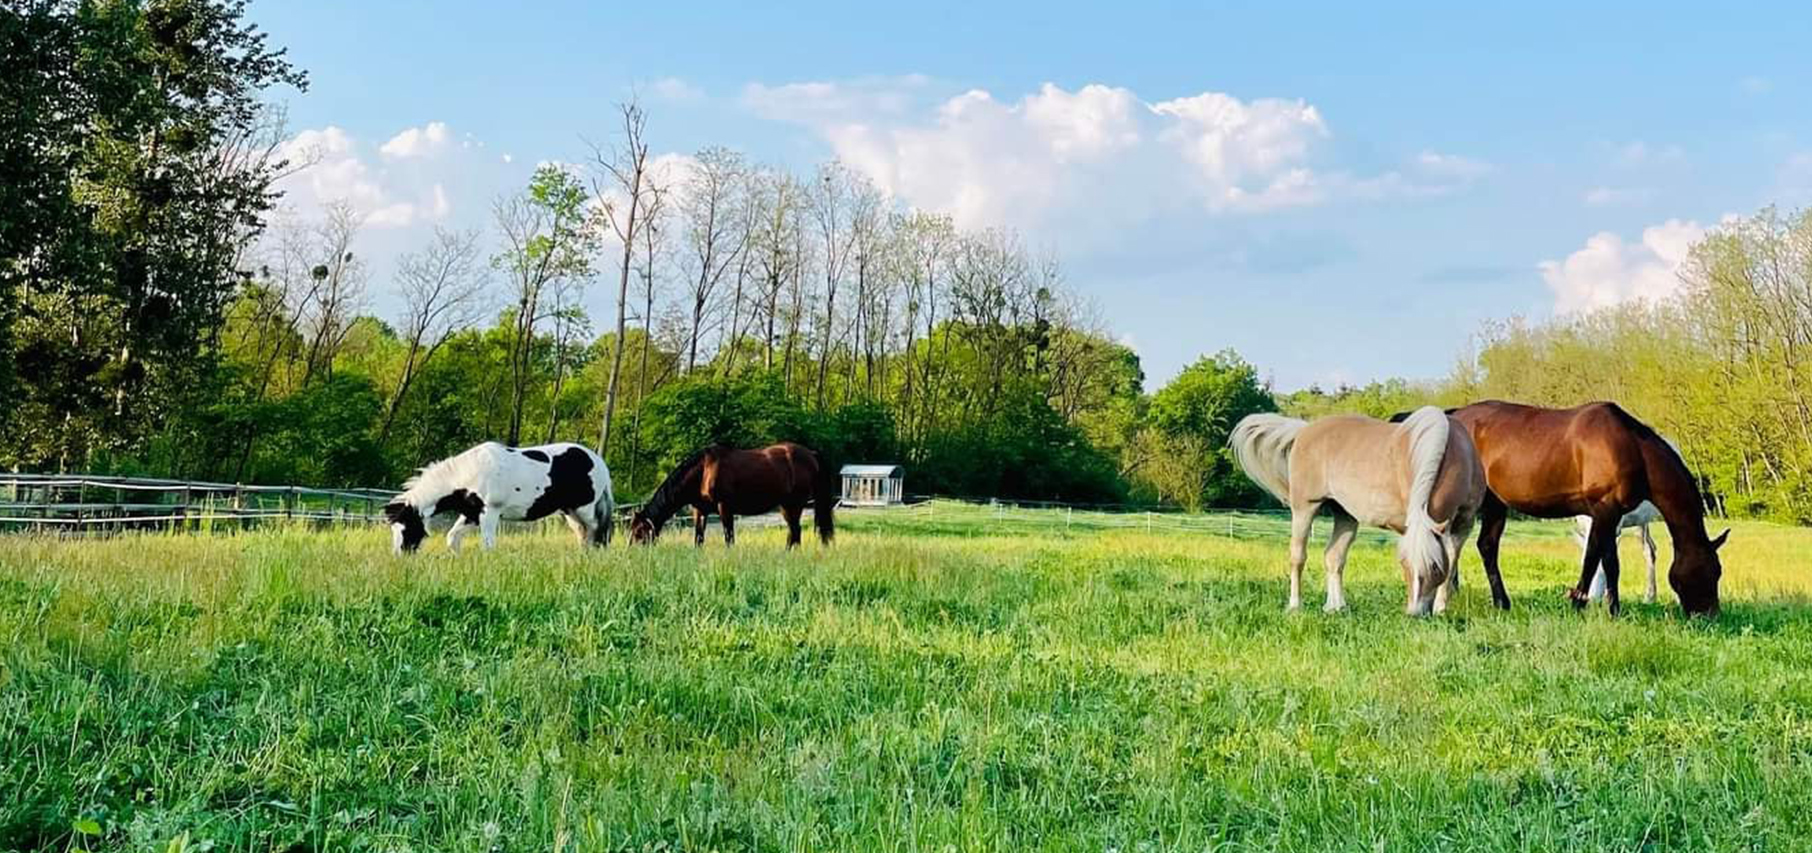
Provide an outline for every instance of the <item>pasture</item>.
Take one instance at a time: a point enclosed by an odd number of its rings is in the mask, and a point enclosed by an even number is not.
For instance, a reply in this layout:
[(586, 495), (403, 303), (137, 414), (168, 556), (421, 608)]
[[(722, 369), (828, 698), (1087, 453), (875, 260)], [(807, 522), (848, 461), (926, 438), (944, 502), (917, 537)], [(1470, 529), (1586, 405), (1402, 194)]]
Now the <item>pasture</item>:
[(1812, 531), (1740, 523), (1726, 552), (1725, 615), (1713, 624), (1683, 622), (1663, 579), (1661, 604), (1640, 604), (1641, 558), (1625, 536), (1625, 617), (1574, 613), (1564, 599), (1578, 553), (1561, 525), (1513, 522), (1503, 552), (1513, 612), (1493, 612), (1470, 548), (1460, 596), (1446, 617), (1410, 620), (1388, 538), (1364, 532), (1348, 566), (1349, 613), (1322, 614), (1318, 532), (1305, 582), (1305, 612), (1285, 614), (1283, 522), (1208, 518), (1199, 530), (1105, 526), (1105, 517), (945, 506), (930, 511), (844, 512), (836, 547), (783, 552), (780, 529), (743, 526), (735, 551), (672, 534), (652, 549), (580, 553), (563, 527), (504, 536), (498, 551), (450, 558), (437, 538), (414, 558), (392, 558), (387, 529), (273, 529), (242, 534), (129, 536), (76, 541), (9, 535), (0, 546), (0, 849), (181, 850), (1354, 850), (1794, 850), (1812, 842)]

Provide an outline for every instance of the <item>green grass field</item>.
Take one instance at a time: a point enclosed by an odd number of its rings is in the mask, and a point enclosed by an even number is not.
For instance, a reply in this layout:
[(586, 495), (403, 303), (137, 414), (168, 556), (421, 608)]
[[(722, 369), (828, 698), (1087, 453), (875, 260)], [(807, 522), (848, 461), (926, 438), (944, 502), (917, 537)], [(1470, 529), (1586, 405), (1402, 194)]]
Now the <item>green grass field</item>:
[[(1323, 615), (1318, 555), (1307, 575), (1308, 611), (1285, 614), (1284, 540), (1255, 523), (1228, 524), (1233, 533), (1099, 528), (1064, 514), (951, 509), (846, 515), (837, 546), (784, 553), (777, 530), (745, 528), (735, 551), (673, 535), (654, 549), (577, 552), (563, 530), (506, 536), (497, 552), (391, 558), (384, 530), (133, 536), (85, 541), (0, 537), (0, 850), (1091, 850), (1808, 850), (1812, 833), (1812, 531), (1740, 524), (1726, 552), (1725, 615), (1714, 624), (1682, 622), (1663, 579), (1662, 605), (1629, 604), (1623, 619), (1573, 612), (1563, 599), (1575, 553), (1556, 525), (1513, 524), (1504, 570), (1517, 610), (1491, 611), (1473, 552), (1456, 609), (1441, 619), (1410, 620), (1386, 538), (1362, 539), (1349, 570), (1350, 613)], [(1641, 588), (1633, 537), (1625, 537), (1626, 592)]]

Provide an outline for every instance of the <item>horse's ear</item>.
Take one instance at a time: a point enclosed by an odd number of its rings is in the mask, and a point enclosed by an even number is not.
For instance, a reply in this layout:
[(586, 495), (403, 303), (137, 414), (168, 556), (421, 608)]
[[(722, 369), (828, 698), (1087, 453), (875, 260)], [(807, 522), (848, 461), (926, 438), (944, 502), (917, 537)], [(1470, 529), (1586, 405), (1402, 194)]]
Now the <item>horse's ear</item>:
[(1726, 528), (1719, 536), (1712, 540), (1711, 546), (1714, 551), (1720, 549), (1726, 542), (1730, 532), (1730, 528)]

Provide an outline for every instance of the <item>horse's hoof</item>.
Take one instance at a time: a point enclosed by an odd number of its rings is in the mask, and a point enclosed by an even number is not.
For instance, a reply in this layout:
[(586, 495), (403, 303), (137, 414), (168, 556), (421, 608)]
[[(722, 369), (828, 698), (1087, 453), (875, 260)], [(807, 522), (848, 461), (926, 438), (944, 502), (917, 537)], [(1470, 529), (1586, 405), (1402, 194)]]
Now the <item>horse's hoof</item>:
[(1331, 614), (1342, 613), (1347, 610), (1347, 605), (1343, 602), (1330, 602), (1324, 605), (1324, 612)]

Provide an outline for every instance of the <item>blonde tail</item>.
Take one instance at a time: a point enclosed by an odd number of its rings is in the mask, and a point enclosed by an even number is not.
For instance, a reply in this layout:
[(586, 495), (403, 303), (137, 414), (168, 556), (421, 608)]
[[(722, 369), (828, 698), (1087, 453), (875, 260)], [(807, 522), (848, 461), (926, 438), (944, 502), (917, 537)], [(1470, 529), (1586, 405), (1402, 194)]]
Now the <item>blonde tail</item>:
[(1308, 424), (1304, 421), (1273, 414), (1254, 414), (1241, 419), (1231, 432), (1229, 442), (1237, 462), (1249, 479), (1269, 493), (1286, 506), (1290, 506), (1289, 471), (1289, 458), (1298, 433)]
[(1433, 520), (1428, 508), (1444, 457), (1449, 437), (1450, 419), (1441, 409), (1429, 405), (1415, 411), (1401, 425), (1410, 434), (1409, 451), (1412, 479), (1405, 515), (1405, 530), (1398, 547), (1399, 558), (1414, 574), (1416, 585), (1412, 592), (1412, 611), (1423, 614), (1429, 612), (1436, 587), (1446, 579), (1446, 552), (1441, 538), (1446, 528)]

